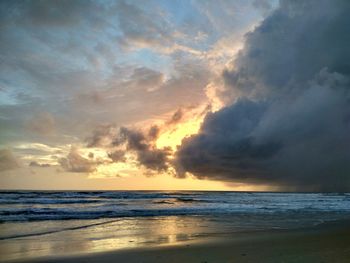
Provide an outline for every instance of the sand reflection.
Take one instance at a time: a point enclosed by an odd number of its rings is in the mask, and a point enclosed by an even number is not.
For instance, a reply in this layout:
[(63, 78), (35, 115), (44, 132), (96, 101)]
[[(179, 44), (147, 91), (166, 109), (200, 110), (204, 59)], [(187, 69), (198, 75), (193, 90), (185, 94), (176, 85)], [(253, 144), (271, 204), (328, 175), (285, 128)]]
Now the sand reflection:
[[(57, 225), (57, 232), (41, 235), (35, 235), (26, 237), (3, 240), (0, 241), (0, 251), (2, 255), (2, 259), (11, 259), (28, 258), (45, 256), (66, 255), (95, 252), (119, 249), (127, 249), (145, 246), (151, 246), (172, 245), (193, 240), (199, 236), (204, 230), (208, 231), (208, 225), (202, 217), (167, 216), (169, 217), (131, 218), (103, 221), (98, 225), (88, 226), (96, 223), (96, 221), (66, 221), (64, 226)], [(39, 233), (45, 222), (28, 224), (29, 229), (25, 232)], [(73, 226), (79, 226), (80, 224), (83, 228), (71, 230), (63, 230)], [(21, 228), (26, 227), (22, 223)], [(56, 224), (51, 221), (50, 224)]]

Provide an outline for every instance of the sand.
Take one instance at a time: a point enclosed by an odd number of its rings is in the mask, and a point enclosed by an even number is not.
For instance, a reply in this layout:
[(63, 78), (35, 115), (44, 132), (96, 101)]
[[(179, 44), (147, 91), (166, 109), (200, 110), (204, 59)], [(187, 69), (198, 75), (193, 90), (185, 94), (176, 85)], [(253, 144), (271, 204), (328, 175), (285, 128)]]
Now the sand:
[(98, 263), (111, 262), (144, 263), (155, 263), (162, 262), (171, 263), (186, 262), (211, 263), (258, 262), (262, 263), (266, 262), (271, 263), (291, 262), (326, 263), (350, 263), (350, 222), (337, 223), (327, 224), (311, 229), (263, 231), (243, 233), (225, 237), (212, 237), (200, 242), (187, 242), (174, 246), (156, 246), (108, 252), (66, 257), (46, 258), (31, 260), (21, 262), (56, 262), (65, 263), (94, 262)]

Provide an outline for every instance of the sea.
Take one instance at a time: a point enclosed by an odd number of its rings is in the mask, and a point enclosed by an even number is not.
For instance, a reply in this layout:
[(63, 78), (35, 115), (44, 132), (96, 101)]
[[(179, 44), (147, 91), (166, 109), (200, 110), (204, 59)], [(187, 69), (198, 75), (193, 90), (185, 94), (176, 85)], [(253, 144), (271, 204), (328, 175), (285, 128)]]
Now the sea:
[(326, 222), (350, 219), (350, 193), (279, 193), (257, 192), (168, 191), (2, 191), (0, 195), (0, 260), (25, 259), (37, 257), (68, 255), (158, 245), (171, 245), (189, 242), (210, 236), (233, 235), (242, 232), (287, 229), (310, 228)]

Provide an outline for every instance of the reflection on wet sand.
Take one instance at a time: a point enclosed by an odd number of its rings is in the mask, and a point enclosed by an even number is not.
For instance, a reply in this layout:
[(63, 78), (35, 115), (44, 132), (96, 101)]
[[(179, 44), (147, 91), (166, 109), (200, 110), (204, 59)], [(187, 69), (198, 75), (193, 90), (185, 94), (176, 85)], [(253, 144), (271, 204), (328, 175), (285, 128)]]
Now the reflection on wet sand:
[[(109, 221), (96, 225), (96, 220), (92, 221), (95, 225), (73, 230), (63, 230), (72, 226), (85, 225), (90, 221), (66, 221), (65, 227), (60, 226), (62, 230), (48, 234), (9, 239), (0, 241), (0, 251), (2, 255), (2, 259), (12, 259), (75, 254), (121, 249), (126, 249), (145, 246), (174, 245), (180, 242), (186, 242), (196, 239), (209, 231), (216, 232), (214, 224), (208, 228), (209, 221), (202, 217), (190, 216), (170, 216), (166, 217), (134, 218), (117, 219), (113, 221)], [(25, 224), (35, 233), (40, 233), (40, 230), (45, 229), (45, 222), (34, 222), (30, 224)], [(5, 224), (0, 228), (7, 228)], [(25, 227), (24, 223), (21, 227)], [(31, 232), (29, 228), (27, 232)]]
[[(8, 223), (0, 224), (0, 254), (2, 260), (11, 259), (21, 259), (48, 256), (56, 256), (88, 253), (135, 248), (174, 245), (192, 243), (212, 238), (223, 237), (235, 237), (237, 232), (279, 229), (291, 229), (301, 227), (311, 227), (328, 218), (327, 214), (317, 213), (301, 215), (303, 214), (262, 213), (260, 214), (241, 214), (222, 216), (209, 215), (203, 216), (160, 216), (88, 220), (60, 220)], [(333, 212), (329, 218), (335, 218)], [(19, 233), (24, 234), (18, 238)]]

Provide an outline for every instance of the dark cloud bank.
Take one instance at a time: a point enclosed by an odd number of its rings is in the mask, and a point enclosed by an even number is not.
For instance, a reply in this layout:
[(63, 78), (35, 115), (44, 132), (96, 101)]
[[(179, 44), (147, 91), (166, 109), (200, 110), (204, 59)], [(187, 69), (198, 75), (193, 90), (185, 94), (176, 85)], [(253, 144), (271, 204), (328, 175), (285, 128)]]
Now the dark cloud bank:
[(278, 185), (283, 190), (316, 191), (350, 191), (350, 73), (350, 0), (311, 1), (281, 1), (280, 6), (253, 31), (247, 35), (245, 46), (234, 61), (234, 69), (223, 72), (226, 89), (221, 95), (232, 100), (231, 105), (215, 113), (208, 114), (198, 134), (184, 140), (176, 155), (178, 173), (192, 172), (195, 176), (228, 181)]

